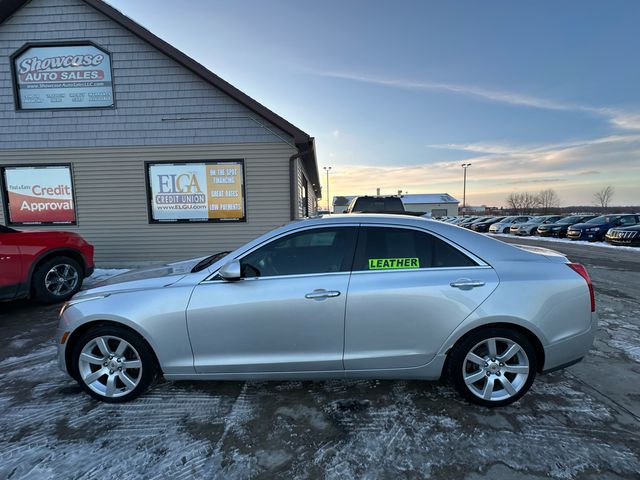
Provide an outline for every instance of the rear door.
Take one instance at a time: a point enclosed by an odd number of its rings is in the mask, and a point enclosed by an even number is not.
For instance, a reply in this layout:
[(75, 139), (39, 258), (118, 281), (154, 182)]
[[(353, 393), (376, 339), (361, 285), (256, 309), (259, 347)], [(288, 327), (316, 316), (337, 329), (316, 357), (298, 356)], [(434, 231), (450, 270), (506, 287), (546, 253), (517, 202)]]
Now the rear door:
[(344, 366), (346, 370), (360, 370), (416, 367), (428, 363), (435, 355), (445, 340), (456, 327), (488, 297), (498, 284), (498, 278), (493, 269), (477, 258), (441, 238), (419, 229), (382, 226), (362, 226), (359, 233), (357, 250), (350, 282), (346, 306)]

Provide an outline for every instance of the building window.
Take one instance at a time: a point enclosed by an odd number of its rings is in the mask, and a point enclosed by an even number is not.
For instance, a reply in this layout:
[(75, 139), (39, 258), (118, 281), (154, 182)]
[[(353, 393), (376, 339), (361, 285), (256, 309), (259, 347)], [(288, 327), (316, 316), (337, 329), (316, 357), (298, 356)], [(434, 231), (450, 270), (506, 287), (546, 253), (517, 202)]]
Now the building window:
[(184, 222), (209, 222), (246, 221), (244, 169), (244, 160), (229, 160), (227, 161), (202, 161), (175, 163), (168, 162), (146, 163), (147, 175), (149, 219), (151, 223)]
[(114, 108), (114, 96), (110, 53), (92, 44), (85, 42), (83, 43), (74, 43), (39, 45), (26, 45), (12, 56), (12, 65), (16, 104), (16, 109), (23, 110), (79, 108)]
[(37, 225), (76, 224), (76, 216), (72, 173), (70, 165), (39, 165), (37, 166), (7, 166), (2, 169), (2, 191), (5, 208), (5, 215), (8, 224), (19, 225), (25, 225), (32, 224)]

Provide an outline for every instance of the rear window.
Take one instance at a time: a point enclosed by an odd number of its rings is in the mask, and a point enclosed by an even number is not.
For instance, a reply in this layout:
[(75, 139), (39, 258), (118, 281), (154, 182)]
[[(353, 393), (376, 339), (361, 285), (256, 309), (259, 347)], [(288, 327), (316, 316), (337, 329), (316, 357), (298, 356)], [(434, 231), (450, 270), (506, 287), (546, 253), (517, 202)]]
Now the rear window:
[(477, 264), (458, 249), (427, 233), (409, 229), (385, 227), (367, 227), (362, 229), (358, 245), (354, 270), (382, 270), (476, 266)]
[(368, 212), (391, 211), (403, 211), (404, 209), (401, 199), (392, 197), (384, 198), (362, 197), (356, 199), (354, 204), (352, 210), (358, 212)]

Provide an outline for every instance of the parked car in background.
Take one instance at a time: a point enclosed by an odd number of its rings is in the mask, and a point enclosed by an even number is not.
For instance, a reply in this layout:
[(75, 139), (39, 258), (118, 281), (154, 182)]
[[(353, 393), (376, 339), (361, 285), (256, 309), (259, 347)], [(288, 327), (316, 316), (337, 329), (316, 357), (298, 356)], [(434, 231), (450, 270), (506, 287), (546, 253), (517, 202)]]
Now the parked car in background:
[(585, 222), (597, 216), (598, 215), (573, 215), (561, 219), (553, 223), (540, 225), (537, 229), (537, 235), (544, 237), (555, 237), (562, 238), (566, 237), (568, 228), (573, 225)]
[(471, 226), (471, 230), (478, 232), (488, 232), (489, 228), (492, 224), (496, 223), (505, 219), (507, 217), (501, 216), (503, 217), (491, 217), (488, 219), (481, 222), (474, 222)]
[(499, 222), (492, 224), (489, 228), (489, 233), (509, 233), (509, 230), (512, 225), (525, 222), (533, 217), (527, 216), (508, 216)]
[(66, 300), (79, 291), (84, 278), (92, 274), (94, 268), (93, 247), (80, 236), (74, 233), (61, 231), (40, 231), (36, 230), (22, 231), (0, 225), (0, 300), (11, 300), (24, 297), (31, 297), (45, 303), (52, 303)]
[(398, 215), (337, 215), (288, 223), (228, 253), (215, 254), (192, 268), (190, 273), (154, 278), (142, 275), (136, 280), (118, 281), (79, 293), (62, 308), (57, 333), (58, 363), (91, 397), (111, 403), (132, 400), (149, 388), (161, 374), (168, 380), (325, 379), (329, 378), (450, 379), (460, 394), (470, 401), (485, 406), (503, 406), (518, 400), (530, 387), (536, 375), (575, 363), (587, 354), (592, 345), (597, 326), (593, 288), (584, 267), (555, 252), (538, 248), (516, 247), (445, 223)]
[(478, 223), (480, 223), (488, 220), (492, 218), (492, 216), (482, 216), (480, 217), (479, 217), (473, 221), (465, 224), (465, 228), (473, 229), (472, 228), (472, 226)]
[(529, 236), (534, 234), (539, 226), (545, 224), (551, 224), (559, 220), (564, 217), (561, 215), (555, 215), (551, 216), (536, 216), (530, 219), (529, 221), (515, 225), (510, 228), (510, 233), (520, 236)]
[(405, 214), (405, 208), (400, 197), (394, 196), (360, 196), (353, 198), (346, 208), (345, 213), (376, 213), (399, 214)]
[(478, 219), (480, 217), (476, 216), (473, 216), (469, 217), (463, 217), (461, 221), (456, 224), (457, 226), (464, 227), (469, 224)]
[(629, 246), (640, 247), (640, 224), (627, 227), (616, 227), (608, 230), (605, 236), (605, 241), (613, 245), (624, 246)]
[(603, 241), (608, 230), (615, 227), (621, 227), (632, 226), (640, 223), (640, 215), (634, 214), (614, 214), (612, 215), (602, 215), (594, 218), (583, 223), (575, 224), (568, 228), (567, 237), (572, 240), (599, 241)]

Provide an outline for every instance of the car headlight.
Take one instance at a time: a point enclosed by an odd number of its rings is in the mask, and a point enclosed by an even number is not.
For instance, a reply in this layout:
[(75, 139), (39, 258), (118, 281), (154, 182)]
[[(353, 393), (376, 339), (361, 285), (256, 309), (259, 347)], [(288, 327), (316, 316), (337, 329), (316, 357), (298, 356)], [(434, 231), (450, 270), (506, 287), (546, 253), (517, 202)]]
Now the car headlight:
[(89, 301), (108, 297), (111, 294), (108, 293), (104, 294), (92, 296), (82, 297), (76, 299), (72, 299), (64, 303), (60, 309), (59, 316), (62, 316), (66, 309), (74, 305), (85, 302)]

